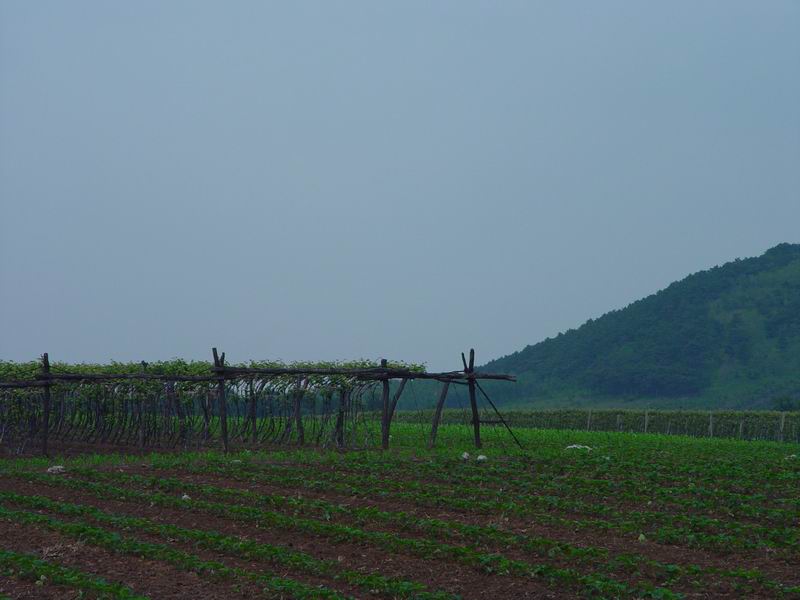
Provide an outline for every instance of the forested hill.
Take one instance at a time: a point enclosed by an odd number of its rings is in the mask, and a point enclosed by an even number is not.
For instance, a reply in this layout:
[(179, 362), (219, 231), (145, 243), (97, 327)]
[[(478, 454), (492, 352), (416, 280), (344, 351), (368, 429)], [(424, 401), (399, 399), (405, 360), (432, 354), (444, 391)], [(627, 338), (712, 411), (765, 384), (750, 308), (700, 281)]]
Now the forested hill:
[(800, 244), (780, 244), (758, 257), (738, 260), (689, 276), (659, 292), (571, 330), (484, 365), (481, 370), (518, 374), (517, 385), (493, 386), (495, 396), (506, 404), (575, 404), (602, 405), (630, 403), (680, 407), (696, 406), (769, 408), (782, 398), (800, 398)]

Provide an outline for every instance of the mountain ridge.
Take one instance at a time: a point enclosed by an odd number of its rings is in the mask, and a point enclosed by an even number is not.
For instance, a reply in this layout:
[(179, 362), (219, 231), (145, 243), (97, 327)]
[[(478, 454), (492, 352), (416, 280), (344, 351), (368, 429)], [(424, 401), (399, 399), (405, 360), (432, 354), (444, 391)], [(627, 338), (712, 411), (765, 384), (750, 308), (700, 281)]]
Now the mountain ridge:
[(484, 364), (482, 370), (517, 374), (518, 384), (503, 387), (493, 386), (494, 393), (503, 404), (598, 405), (633, 403), (670, 407), (697, 406), (728, 408), (770, 408), (779, 398), (800, 397), (800, 244), (781, 243), (757, 257), (736, 260), (691, 274), (659, 291), (560, 334)]

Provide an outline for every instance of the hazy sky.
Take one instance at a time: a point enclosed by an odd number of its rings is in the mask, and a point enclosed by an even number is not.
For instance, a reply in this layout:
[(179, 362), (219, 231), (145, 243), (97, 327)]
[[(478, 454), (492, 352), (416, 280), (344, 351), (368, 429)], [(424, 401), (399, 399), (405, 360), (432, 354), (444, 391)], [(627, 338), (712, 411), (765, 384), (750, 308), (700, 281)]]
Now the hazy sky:
[(0, 0), (0, 359), (30, 360), (47, 350), (54, 360), (89, 361), (209, 357), (214, 344), (235, 361), (252, 358), (323, 359), (384, 356), (457, 369), (460, 351), (475, 346), (479, 363), (503, 355), (644, 296), (691, 272), (761, 252), (782, 241), (800, 241), (800, 2), (775, 0), (652, 2), (370, 1), (270, 2), (41, 2)]

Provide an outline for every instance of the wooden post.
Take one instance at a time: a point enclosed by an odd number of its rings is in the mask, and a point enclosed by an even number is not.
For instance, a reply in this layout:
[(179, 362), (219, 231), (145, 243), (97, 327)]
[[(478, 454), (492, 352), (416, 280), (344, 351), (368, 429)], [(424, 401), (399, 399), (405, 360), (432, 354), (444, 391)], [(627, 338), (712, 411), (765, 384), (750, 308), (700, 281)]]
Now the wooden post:
[(302, 418), (302, 400), (304, 392), (303, 389), (302, 378), (297, 378), (297, 388), (294, 393), (293, 412), (293, 416), (297, 433), (297, 441), (298, 445), (303, 445), (305, 440), (304, 437), (304, 424)]
[[(474, 349), (470, 349), (469, 365), (465, 364), (465, 372), (468, 376), (468, 386), (469, 396), (472, 413), (473, 426), (475, 447), (479, 449), (482, 447), (480, 433), (480, 423), (476, 396), (474, 374), (474, 362), (475, 356)], [(466, 362), (462, 352), (462, 362)]]
[[(389, 402), (389, 380), (385, 376), (382, 382), (382, 449), (385, 450), (389, 448), (389, 411), (390, 407)], [(387, 359), (381, 359), (381, 368), (387, 368)]]
[(402, 394), (408, 380), (409, 379), (403, 378), (400, 383), (398, 388), (393, 396), (389, 407), (387, 423), (387, 436), (391, 435), (390, 434), (391, 424), (399, 399)]
[[(218, 391), (219, 413), (220, 417), (221, 431), (224, 452), (227, 453), (228, 449), (227, 409), (225, 391), (225, 383), (224, 372), (219, 371)], [(220, 357), (216, 348), (212, 348), (212, 352), (215, 366), (219, 369), (224, 369), (225, 355), (224, 351)]]
[(786, 412), (782, 412), (781, 415), (780, 421), (779, 436), (779, 441), (784, 441), (784, 432), (785, 426)]
[(587, 424), (586, 428), (588, 432), (591, 430), (592, 415), (592, 411), (593, 410), (589, 409), (587, 419)]
[(708, 433), (709, 437), (713, 437), (714, 436), (714, 432), (713, 413), (709, 411), (709, 420)]
[(436, 407), (432, 424), (432, 427), (429, 440), (428, 447), (432, 449), (435, 444), (439, 425), (444, 404), (449, 388), (450, 382), (446, 380), (443, 384)]
[[(145, 413), (144, 408), (144, 399), (137, 392), (137, 402), (140, 418), (139, 441), (140, 447), (144, 447), (146, 442)], [(140, 362), (142, 374), (146, 372), (147, 363), (144, 361)]]
[[(48, 457), (48, 440), (51, 405), (51, 394), (50, 385), (49, 383), (43, 387), (44, 395), (44, 401), (42, 421), (42, 455)], [(43, 376), (49, 379), (50, 373), (50, 366), (48, 353), (44, 353), (42, 357), (42, 368)]]
[(257, 442), (257, 404), (256, 406), (257, 395), (254, 388), (254, 384), (251, 382), (249, 387), (250, 397), (250, 418), (252, 430), (251, 435), (252, 443), (254, 446)]
[(649, 425), (649, 409), (645, 409), (644, 424), (644, 431), (645, 435), (648, 431)]
[(340, 391), (338, 411), (337, 412), (337, 418), (335, 428), (335, 436), (337, 447), (341, 449), (345, 446), (344, 433), (344, 423), (345, 413), (349, 397), (350, 391), (343, 387)]
[(201, 408), (203, 412), (203, 426), (202, 439), (204, 443), (208, 440), (210, 431), (210, 413), (213, 407), (213, 402), (214, 392), (208, 389), (203, 397), (201, 397)]

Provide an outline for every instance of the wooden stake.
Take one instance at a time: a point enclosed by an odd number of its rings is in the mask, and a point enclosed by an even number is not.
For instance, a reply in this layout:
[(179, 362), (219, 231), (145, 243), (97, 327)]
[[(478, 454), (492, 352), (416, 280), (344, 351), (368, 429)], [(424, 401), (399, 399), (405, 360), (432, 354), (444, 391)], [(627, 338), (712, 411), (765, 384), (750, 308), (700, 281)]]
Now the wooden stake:
[[(218, 384), (218, 396), (221, 431), (224, 452), (228, 453), (229, 448), (228, 443), (227, 414), (227, 410), (225, 390), (225, 382), (224, 373), (221, 372)], [(224, 368), (225, 356), (224, 351), (220, 357), (216, 348), (212, 348), (212, 352), (215, 366), (220, 369)]]
[[(139, 443), (140, 447), (144, 447), (146, 440), (145, 418), (144, 409), (144, 400), (141, 395), (142, 394), (137, 393), (137, 404), (139, 415)], [(141, 370), (143, 374), (145, 373), (147, 364), (145, 361), (141, 361)]]
[(344, 436), (344, 423), (345, 413), (349, 398), (350, 391), (344, 388), (340, 392), (339, 403), (335, 428), (335, 435), (336, 443), (338, 448), (344, 448), (345, 443)]
[(257, 413), (256, 398), (257, 394), (253, 388), (254, 384), (251, 382), (249, 387), (250, 395), (250, 405), (249, 407), (251, 424), (252, 430), (251, 435), (252, 443), (254, 446), (257, 442)]
[[(46, 458), (48, 455), (48, 445), (49, 427), (51, 407), (51, 390), (49, 384), (44, 387), (44, 402), (42, 422), (42, 453)], [(50, 375), (50, 366), (48, 353), (44, 353), (42, 357), (42, 369), (43, 375), (48, 379)]]
[(391, 424), (399, 399), (402, 394), (408, 380), (404, 378), (402, 379), (398, 388), (392, 398), (389, 409), (388, 418), (387, 431), (388, 429), (390, 432)]
[[(387, 377), (382, 380), (382, 449), (386, 451), (389, 447), (389, 407), (389, 381)], [(381, 359), (381, 368), (387, 368), (387, 359)]]
[[(466, 372), (469, 376), (468, 381), (468, 386), (469, 396), (472, 413), (473, 426), (475, 447), (479, 449), (482, 447), (480, 433), (480, 423), (476, 396), (474, 375), (474, 366), (475, 354), (474, 349), (470, 349), (469, 361)], [(462, 362), (464, 358), (462, 353)]]
[(293, 416), (297, 433), (297, 438), (298, 445), (303, 445), (305, 440), (304, 431), (304, 424), (302, 418), (302, 400), (304, 392), (302, 380), (298, 377), (297, 384), (297, 388), (295, 391), (294, 397)]
[(432, 427), (429, 440), (428, 447), (432, 449), (435, 444), (439, 425), (443, 408), (450, 384), (450, 382), (444, 382), (440, 394), (436, 407), (432, 424)]

